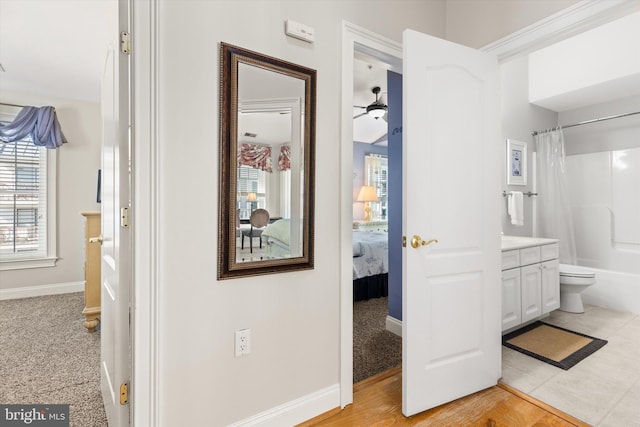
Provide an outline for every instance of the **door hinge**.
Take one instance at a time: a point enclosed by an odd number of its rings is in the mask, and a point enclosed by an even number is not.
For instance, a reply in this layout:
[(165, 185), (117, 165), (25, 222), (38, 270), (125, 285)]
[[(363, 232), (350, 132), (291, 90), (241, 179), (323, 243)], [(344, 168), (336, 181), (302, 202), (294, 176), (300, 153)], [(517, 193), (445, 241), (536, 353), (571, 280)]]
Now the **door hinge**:
[(120, 404), (123, 405), (127, 405), (129, 401), (128, 396), (128, 392), (129, 386), (128, 382), (126, 382), (121, 384), (120, 389)]
[(402, 238), (402, 247), (406, 247), (406, 236), (403, 235)]
[(120, 226), (124, 228), (128, 228), (129, 226), (129, 208), (127, 207), (122, 207), (120, 211)]
[(121, 52), (128, 55), (131, 51), (130, 40), (130, 35), (127, 31), (122, 31), (120, 34), (120, 48)]

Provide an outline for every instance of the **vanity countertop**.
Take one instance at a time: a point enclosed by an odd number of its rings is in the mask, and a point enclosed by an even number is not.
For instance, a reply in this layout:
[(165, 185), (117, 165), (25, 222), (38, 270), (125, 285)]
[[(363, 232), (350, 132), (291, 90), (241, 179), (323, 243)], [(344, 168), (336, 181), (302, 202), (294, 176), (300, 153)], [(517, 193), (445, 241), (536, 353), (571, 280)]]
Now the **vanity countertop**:
[(554, 239), (532, 237), (514, 236), (510, 236), (502, 235), (502, 242), (501, 246), (503, 251), (513, 250), (556, 243), (560, 240)]

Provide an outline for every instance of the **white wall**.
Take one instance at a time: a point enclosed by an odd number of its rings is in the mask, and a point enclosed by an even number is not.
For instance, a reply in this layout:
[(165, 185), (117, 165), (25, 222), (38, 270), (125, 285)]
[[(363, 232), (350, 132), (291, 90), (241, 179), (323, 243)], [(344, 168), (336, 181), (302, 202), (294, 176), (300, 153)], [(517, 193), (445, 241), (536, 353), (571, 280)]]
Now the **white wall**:
[[(533, 191), (533, 158), (532, 154), (535, 149), (534, 139), (531, 135), (533, 131), (552, 127), (557, 125), (557, 113), (528, 103), (528, 57), (521, 58), (513, 59), (501, 65), (502, 140), (497, 143), (502, 144), (502, 190), (508, 191), (520, 191), (524, 192)], [(527, 163), (528, 177), (526, 186), (508, 186), (506, 171), (506, 139), (513, 139), (527, 143)], [(524, 197), (524, 226), (515, 226), (510, 223), (510, 217), (507, 213), (507, 197), (503, 199), (502, 220), (502, 226), (504, 234), (509, 235), (532, 236), (534, 198), (530, 197)]]
[[(340, 128), (341, 76), (341, 23), (344, 19), (398, 41), (406, 27), (444, 37), (445, 9), (444, 1), (335, 1), (255, 1), (161, 2), (159, 13), (159, 133), (157, 147), (160, 163), (159, 259), (160, 337), (160, 425), (226, 425), (339, 384), (340, 358), (339, 220), (341, 207), (339, 203)], [(216, 282), (217, 247), (219, 46), (220, 40), (318, 70), (316, 148), (315, 270)], [(315, 28), (316, 43), (309, 44), (284, 36), (284, 20), (295, 20)], [(251, 328), (251, 355), (234, 359), (234, 330)]]
[(101, 151), (101, 123), (100, 104), (3, 90), (1, 102), (23, 105), (45, 106), (50, 105), (55, 107), (60, 124), (68, 142), (58, 149), (57, 158), (58, 165), (57, 174), (57, 254), (59, 259), (54, 267), (31, 269), (0, 271), (0, 297), (24, 296), (30, 287), (49, 286), (50, 290), (41, 289), (36, 292), (47, 294), (57, 288), (65, 289), (64, 284), (77, 284), (84, 281), (84, 219), (79, 212), (90, 210), (100, 210), (100, 205), (96, 203), (97, 172), (100, 167)]
[(640, 50), (637, 42), (640, 38), (640, 11), (600, 26), (532, 53), (530, 57), (530, 71), (529, 92), (531, 103), (557, 111), (564, 111), (590, 105), (596, 104), (613, 99), (640, 94)]

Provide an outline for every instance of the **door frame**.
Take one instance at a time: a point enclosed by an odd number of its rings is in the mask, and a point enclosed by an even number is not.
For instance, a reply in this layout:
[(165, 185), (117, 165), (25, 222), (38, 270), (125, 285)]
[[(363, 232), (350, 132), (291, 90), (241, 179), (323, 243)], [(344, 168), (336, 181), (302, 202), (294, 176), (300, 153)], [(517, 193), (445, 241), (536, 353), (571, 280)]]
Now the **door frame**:
[(341, 330), (340, 341), (340, 400), (342, 409), (353, 402), (353, 269), (352, 252), (353, 196), (352, 192), (353, 172), (353, 96), (354, 55), (356, 51), (362, 52), (385, 62), (402, 63), (402, 48), (401, 44), (374, 33), (356, 25), (342, 21), (342, 122), (341, 131), (340, 200), (340, 240), (341, 244), (340, 293)]
[[(353, 318), (352, 256), (352, 228), (353, 216), (352, 212), (353, 148), (353, 65), (354, 51), (359, 50), (379, 59), (399, 58), (402, 62), (402, 44), (343, 20), (342, 25), (342, 75), (340, 177), (340, 316), (340, 401), (342, 409), (353, 402)], [(637, 0), (613, 0), (606, 2), (583, 0), (570, 7), (560, 11), (479, 49), (497, 55), (500, 64), (519, 57), (637, 11)]]

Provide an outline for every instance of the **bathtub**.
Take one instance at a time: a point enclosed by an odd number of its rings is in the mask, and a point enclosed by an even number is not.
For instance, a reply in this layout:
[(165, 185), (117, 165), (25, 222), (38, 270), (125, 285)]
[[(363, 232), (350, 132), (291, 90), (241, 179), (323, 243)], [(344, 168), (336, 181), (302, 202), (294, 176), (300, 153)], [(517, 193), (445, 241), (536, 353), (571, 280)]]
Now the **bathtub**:
[(640, 315), (640, 274), (636, 274), (584, 267), (596, 272), (596, 283), (585, 290), (581, 295), (584, 303), (626, 312), (631, 312)]

